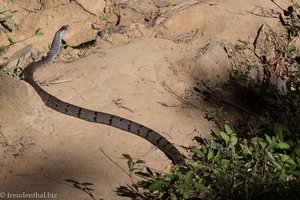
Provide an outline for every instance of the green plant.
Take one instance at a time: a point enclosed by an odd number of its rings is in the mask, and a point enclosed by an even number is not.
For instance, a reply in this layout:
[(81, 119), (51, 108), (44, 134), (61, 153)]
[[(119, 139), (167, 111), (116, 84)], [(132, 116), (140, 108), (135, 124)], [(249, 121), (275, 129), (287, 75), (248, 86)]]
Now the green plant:
[(15, 30), (15, 28), (14, 24), (12, 20), (12, 15), (6, 15), (6, 12), (10, 11), (9, 10), (3, 7), (0, 7), (0, 23), (10, 31), (11, 31)]
[(101, 20), (107, 20), (107, 18), (104, 12), (103, 11), (99, 11), (99, 15), (98, 15)]
[(19, 75), (22, 71), (21, 65), (23, 64), (20, 64), (24, 61), (20, 58), (15, 66), (8, 68), (4, 70), (4, 73), (8, 74), (6, 75), (14, 76), (18, 77)]
[[(270, 199), (299, 199), (300, 193), (300, 73), (300, 51), (298, 47), (300, 34), (300, 4), (295, 4), (284, 10), (284, 15), (279, 17), (282, 24), (286, 29), (286, 33), (279, 36), (267, 25), (262, 25), (253, 44), (252, 50), (248, 47), (242, 48), (238, 58), (233, 60), (234, 69), (232, 75), (234, 86), (242, 88), (243, 92), (253, 95), (251, 115), (247, 120), (232, 125), (224, 124), (226, 120), (219, 120), (223, 125), (223, 130), (212, 140), (203, 139), (198, 146), (192, 148), (193, 158), (186, 167), (175, 166), (169, 174), (149, 172), (140, 187), (147, 190), (145, 195), (150, 199)], [(272, 77), (277, 81), (282, 79), (286, 87), (286, 93), (281, 93), (269, 91)], [(210, 113), (207, 118), (218, 119), (219, 113)], [(256, 75), (263, 77), (260, 81), (254, 81)]]
[[(0, 51), (1, 51), (17, 43), (20, 43), (26, 40), (35, 36), (39, 36), (44, 35), (44, 30), (42, 28), (38, 27), (34, 34), (21, 40), (16, 40), (11, 37), (7, 34), (6, 35), (7, 38), (9, 42), (9, 44), (5, 45), (1, 45), (0, 47)], [(0, 20), (1, 22), (1, 18)]]
[(145, 161), (138, 159), (139, 160), (134, 160), (130, 155), (126, 154), (122, 154), (124, 158), (128, 159), (127, 160), (127, 163), (129, 171), (130, 176), (132, 177), (132, 176), (134, 172), (135, 171), (141, 169), (137, 166), (140, 164), (144, 164), (145, 162)]
[[(9, 67), (2, 71), (8, 75), (15, 76), (19, 76), (23, 69), (22, 70), (22, 65), (23, 67), (25, 63), (24, 59), (26, 55), (26, 54), (31, 53), (30, 56), (33, 61), (40, 60), (44, 55), (45, 57), (46, 53), (45, 51), (40, 51), (32, 52), (31, 50), (31, 46), (30, 48), (26, 48), (26, 47), (18, 51), (12, 56), (11, 57), (8, 62), (10, 62), (16, 59), (18, 59), (16, 65)], [(4, 64), (4, 65), (5, 66), (7, 63)]]
[(40, 51), (32, 52), (31, 52), (30, 56), (33, 61), (35, 61), (39, 60), (43, 57), (47, 55), (47, 52), (44, 50), (38, 50)]
[(296, 184), (300, 184), (297, 179), (300, 175), (300, 157), (294, 152), (289, 144), (283, 141), (277, 140), (274, 136), (254, 137), (250, 139), (238, 138), (236, 132), (226, 124), (224, 130), (220, 132), (220, 139), (216, 140), (212, 140), (193, 148), (195, 162), (190, 162), (187, 168), (183, 170), (177, 166), (173, 170), (171, 174), (164, 175), (160, 174), (150, 181), (147, 188), (152, 192), (159, 192), (161, 199), (187, 199), (192, 197), (196, 197), (206, 199), (252, 199), (261, 197), (275, 190), (278, 196), (287, 194), (296, 196), (297, 190), (294, 195), (290, 187)]
[[(287, 30), (287, 32), (288, 40), (292, 40), (295, 37), (299, 35), (300, 27), (299, 15), (298, 13), (300, 8), (300, 4), (299, 3), (295, 3), (287, 8), (287, 9), (283, 11), (284, 17), (280, 13), (279, 18), (280, 20), (283, 25)], [(287, 17), (287, 20), (283, 18), (285, 17)]]
[(40, 35), (38, 36), (43, 35), (44, 35), (44, 30), (41, 28), (39, 26), (35, 32), (35, 35)]

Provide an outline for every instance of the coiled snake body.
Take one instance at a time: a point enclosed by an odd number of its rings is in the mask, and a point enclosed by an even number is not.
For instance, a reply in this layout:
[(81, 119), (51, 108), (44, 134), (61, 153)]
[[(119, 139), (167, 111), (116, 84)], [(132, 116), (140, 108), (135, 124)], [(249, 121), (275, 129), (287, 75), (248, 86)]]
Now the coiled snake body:
[(47, 56), (40, 60), (30, 64), (23, 70), (22, 75), (23, 79), (33, 87), (41, 98), (45, 105), (61, 113), (92, 122), (99, 123), (115, 127), (122, 130), (132, 133), (141, 137), (147, 140), (164, 152), (173, 162), (175, 164), (185, 165), (185, 158), (178, 150), (178, 149), (165, 138), (158, 133), (149, 128), (137, 123), (124, 118), (109, 114), (101, 112), (91, 110), (80, 107), (63, 101), (55, 97), (48, 93), (44, 90), (34, 81), (33, 76), (34, 72), (39, 68), (43, 67), (52, 62), (54, 58), (58, 55), (61, 46), (65, 31), (69, 30), (68, 29), (68, 25), (64, 25), (57, 31), (54, 37), (50, 50), (47, 55)]

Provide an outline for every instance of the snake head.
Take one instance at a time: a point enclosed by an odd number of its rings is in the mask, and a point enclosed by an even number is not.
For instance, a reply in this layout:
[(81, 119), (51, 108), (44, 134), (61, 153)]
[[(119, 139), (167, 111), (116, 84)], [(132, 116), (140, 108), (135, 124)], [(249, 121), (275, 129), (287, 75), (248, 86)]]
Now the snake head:
[(64, 25), (58, 30), (61, 31), (67, 31), (68, 30), (70, 26), (68, 25)]
[(56, 38), (60, 40), (61, 41), (64, 37), (64, 33), (69, 29), (69, 25), (64, 25), (56, 32), (55, 37), (53, 41), (54, 43), (56, 39)]

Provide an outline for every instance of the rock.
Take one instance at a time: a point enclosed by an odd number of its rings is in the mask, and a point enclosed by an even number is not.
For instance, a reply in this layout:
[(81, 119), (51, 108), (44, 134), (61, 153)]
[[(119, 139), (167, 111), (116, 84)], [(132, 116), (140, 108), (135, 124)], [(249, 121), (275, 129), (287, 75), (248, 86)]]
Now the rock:
[(102, 0), (77, 0), (76, 2), (81, 6), (87, 11), (96, 15), (99, 16), (99, 13), (102, 12), (103, 12), (105, 6), (105, 2)]
[(155, 6), (159, 8), (167, 7), (171, 4), (166, 0), (155, 0), (153, 1), (155, 5)]
[(229, 75), (231, 68), (231, 63), (225, 51), (222, 43), (218, 42), (214, 42), (207, 45), (197, 50), (196, 55), (194, 53), (191, 57), (184, 59), (186, 61), (181, 61), (181, 65), (185, 68), (190, 72), (193, 79), (197, 80), (201, 80), (213, 86), (214, 85), (220, 83), (220, 81), (225, 81), (229, 79)]
[(274, 87), (275, 87), (275, 88), (278, 93), (278, 94), (282, 95), (286, 95), (288, 91), (287, 88), (286, 84), (286, 80), (281, 79), (281, 78), (276, 76), (273, 74), (271, 74), (270, 81), (270, 85)]
[[(36, 134), (49, 134), (53, 131), (53, 127), (52, 122), (48, 116), (47, 111), (40, 97), (36, 93), (33, 88), (23, 81), (18, 80), (18, 79), (4, 74), (0, 74), (0, 120), (1, 129), (0, 132), (2, 137), (1, 141), (2, 147), (4, 143), (9, 149), (13, 149), (14, 153), (20, 153), (14, 151), (17, 149), (23, 149), (34, 143), (33, 139)], [(21, 145), (22, 148), (18, 147)]]
[[(104, 0), (100, 0), (84, 1), (86, 0), (68, 1), (64, 0), (62, 1), (50, 0), (48, 1), (44, 0), (42, 1), (22, 1), (18, 4), (9, 2), (6, 5), (7, 9), (15, 11), (13, 15), (13, 19), (18, 30), (8, 34), (11, 38), (19, 40), (26, 39), (21, 43), (29, 44), (33, 44), (33, 47), (40, 50), (42, 49), (47, 50), (53, 38), (54, 34), (62, 25), (66, 24), (70, 25), (70, 30), (66, 35), (65, 39), (70, 46), (77, 46), (82, 43), (96, 39), (97, 30), (93, 29), (92, 25), (102, 20), (99, 17), (99, 12), (103, 11), (105, 4)], [(44, 35), (34, 36), (35, 32), (38, 27), (42, 28), (44, 32)], [(9, 44), (5, 35), (6, 34), (0, 34), (0, 41), (4, 44)], [(26, 7), (26, 10), (22, 9)]]

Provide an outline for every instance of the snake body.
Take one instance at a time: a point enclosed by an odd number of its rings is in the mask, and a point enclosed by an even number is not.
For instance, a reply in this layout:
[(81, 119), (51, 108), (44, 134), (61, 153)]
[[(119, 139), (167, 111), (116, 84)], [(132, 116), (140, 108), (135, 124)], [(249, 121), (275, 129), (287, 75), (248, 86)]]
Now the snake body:
[(31, 63), (25, 68), (21, 74), (24, 80), (32, 86), (41, 98), (45, 105), (50, 108), (61, 113), (75, 117), (86, 121), (108, 125), (134, 134), (139, 136), (145, 139), (151, 143), (156, 146), (166, 154), (173, 162), (175, 164), (185, 165), (185, 158), (174, 145), (170, 143), (167, 139), (158, 133), (151, 129), (138, 123), (132, 121), (115, 115), (110, 114), (87, 109), (63, 101), (55, 97), (44, 90), (34, 81), (33, 76), (34, 72), (39, 68), (44, 67), (50, 63), (59, 53), (65, 31), (69, 30), (68, 29), (68, 25), (64, 25), (57, 31), (54, 37), (50, 50), (47, 55), (47, 56), (42, 59), (35, 62)]

